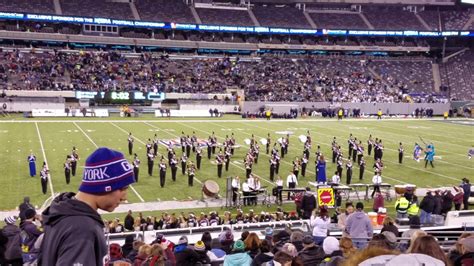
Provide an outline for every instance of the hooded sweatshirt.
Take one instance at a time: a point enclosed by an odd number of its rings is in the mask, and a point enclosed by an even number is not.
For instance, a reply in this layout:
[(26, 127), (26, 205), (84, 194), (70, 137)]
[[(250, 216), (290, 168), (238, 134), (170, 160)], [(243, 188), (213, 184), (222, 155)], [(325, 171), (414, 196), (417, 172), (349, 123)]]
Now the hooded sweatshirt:
[(252, 258), (245, 252), (239, 252), (241, 253), (237, 253), (231, 254), (226, 256), (224, 260), (224, 266), (250, 266), (252, 262)]
[(74, 198), (75, 193), (61, 193), (43, 213), (43, 219), (45, 230), (45, 235), (43, 239), (41, 265), (103, 265), (107, 258), (107, 247), (104, 234), (104, 224), (99, 214), (87, 204)]
[(371, 224), (371, 222), (367, 215), (362, 211), (357, 211), (353, 213), (347, 218), (346, 225), (345, 231), (353, 238), (371, 238), (373, 234), (373, 228)]
[(22, 252), (20, 244), (20, 239), (18, 236), (15, 240), (15, 237), (20, 235), (20, 229), (15, 225), (11, 224), (7, 224), (2, 230), (0, 233), (1, 234), (8, 239), (7, 243), (5, 243), (5, 248), (15, 241), (18, 242), (13, 245), (12, 246), (11, 250), (8, 251), (8, 255), (5, 249), (5, 255), (6, 260), (11, 260), (18, 259), (22, 258)]

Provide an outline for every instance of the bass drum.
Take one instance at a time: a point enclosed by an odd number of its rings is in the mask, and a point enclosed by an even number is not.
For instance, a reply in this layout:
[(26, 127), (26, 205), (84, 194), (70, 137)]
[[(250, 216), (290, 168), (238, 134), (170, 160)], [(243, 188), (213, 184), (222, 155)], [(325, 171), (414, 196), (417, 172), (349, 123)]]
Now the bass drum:
[(204, 182), (202, 189), (203, 193), (208, 197), (217, 197), (219, 192), (219, 186), (216, 182), (211, 180), (208, 180)]

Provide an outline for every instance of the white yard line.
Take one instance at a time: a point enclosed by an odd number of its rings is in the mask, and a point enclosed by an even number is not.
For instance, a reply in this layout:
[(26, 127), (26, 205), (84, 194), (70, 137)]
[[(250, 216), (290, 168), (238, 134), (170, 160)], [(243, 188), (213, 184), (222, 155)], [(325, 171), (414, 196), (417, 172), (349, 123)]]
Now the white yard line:
[[(39, 128), (37, 123), (35, 123), (36, 128), (38, 136), (40, 143), (41, 148), (44, 161), (49, 168), (49, 166), (47, 160), (43, 143)], [(48, 182), (50, 187), (51, 197), (54, 197), (54, 192), (52, 183), (51, 179), (52, 179), (51, 175), (49, 175)]]
[[(76, 122), (73, 122), (73, 123), (89, 140), (96, 148), (100, 148), (99, 147), (89, 136)], [(134, 188), (131, 184), (130, 186), (129, 186), (132, 190), (137, 196), (141, 201), (141, 202), (145, 202), (143, 198), (141, 196)]]

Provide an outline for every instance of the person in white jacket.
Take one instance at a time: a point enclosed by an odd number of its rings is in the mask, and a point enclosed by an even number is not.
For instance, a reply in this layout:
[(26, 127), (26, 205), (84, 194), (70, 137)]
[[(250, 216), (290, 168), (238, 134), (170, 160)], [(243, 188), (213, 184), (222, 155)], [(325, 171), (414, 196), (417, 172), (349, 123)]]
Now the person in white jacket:
[(310, 224), (313, 228), (313, 236), (315, 244), (321, 246), (324, 240), (327, 236), (330, 222), (330, 220), (327, 209), (325, 208), (321, 208), (318, 216), (315, 211), (313, 214), (310, 218)]

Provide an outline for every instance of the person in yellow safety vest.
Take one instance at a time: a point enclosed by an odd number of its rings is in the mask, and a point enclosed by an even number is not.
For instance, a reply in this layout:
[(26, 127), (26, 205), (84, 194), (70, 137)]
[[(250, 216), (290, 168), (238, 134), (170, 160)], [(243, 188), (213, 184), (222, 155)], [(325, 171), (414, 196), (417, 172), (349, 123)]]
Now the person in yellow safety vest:
[(343, 109), (342, 108), (338, 110), (338, 120), (342, 120), (343, 116)]
[(377, 113), (377, 120), (383, 119), (382, 118), (382, 111), (380, 108)]
[(448, 114), (449, 114), (446, 110), (443, 115), (445, 120), (448, 118)]
[(266, 116), (267, 120), (270, 120), (271, 116), (271, 111), (269, 110), (266, 111)]
[(407, 211), (410, 205), (410, 202), (403, 196), (402, 196), (396, 201), (395, 206), (395, 208), (397, 212), (397, 218), (408, 218)]
[(419, 209), (420, 209), (418, 205), (418, 202), (416, 201), (412, 201), (408, 208), (407, 213), (409, 217), (418, 215), (419, 213)]

